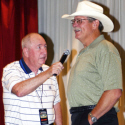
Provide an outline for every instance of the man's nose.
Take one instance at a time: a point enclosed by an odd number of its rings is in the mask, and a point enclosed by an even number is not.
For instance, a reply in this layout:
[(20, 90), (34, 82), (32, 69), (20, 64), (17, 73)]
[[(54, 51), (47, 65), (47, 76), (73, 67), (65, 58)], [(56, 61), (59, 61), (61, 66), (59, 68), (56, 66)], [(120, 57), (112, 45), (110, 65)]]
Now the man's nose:
[(75, 21), (72, 25), (74, 27), (76, 27), (78, 24), (76, 20)]

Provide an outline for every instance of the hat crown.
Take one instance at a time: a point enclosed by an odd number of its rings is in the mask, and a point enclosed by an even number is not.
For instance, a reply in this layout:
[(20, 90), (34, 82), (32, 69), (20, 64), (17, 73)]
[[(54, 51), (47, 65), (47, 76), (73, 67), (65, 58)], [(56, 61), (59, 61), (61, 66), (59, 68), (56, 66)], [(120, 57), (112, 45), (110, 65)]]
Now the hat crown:
[(103, 8), (100, 6), (94, 3), (87, 1), (81, 1), (83, 2), (79, 2), (77, 7), (76, 12), (81, 11), (95, 11), (101, 13), (103, 13)]
[(109, 17), (104, 14), (103, 13), (103, 8), (99, 5), (89, 1), (84, 0), (86, 1), (79, 2), (77, 8), (75, 13), (74, 11), (74, 13), (70, 15), (66, 14), (61, 17), (63, 18), (72, 20), (70, 19), (74, 19), (75, 16), (85, 16), (94, 18), (98, 20), (102, 23), (103, 27), (104, 27), (103, 32), (111, 32), (113, 30), (114, 26), (113, 22), (112, 21)]

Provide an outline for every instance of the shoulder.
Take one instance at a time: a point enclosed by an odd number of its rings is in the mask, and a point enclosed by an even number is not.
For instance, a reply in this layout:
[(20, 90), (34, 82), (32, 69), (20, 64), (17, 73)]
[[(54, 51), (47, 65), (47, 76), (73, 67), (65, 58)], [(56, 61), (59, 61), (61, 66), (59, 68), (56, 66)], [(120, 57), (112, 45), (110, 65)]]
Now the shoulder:
[(5, 70), (12, 69), (16, 69), (20, 68), (20, 66), (19, 61), (16, 61), (12, 62), (6, 65), (3, 69)]
[(9, 74), (13, 75), (11, 74), (16, 75), (21, 73), (25, 73), (24, 72), (20, 65), (19, 61), (15, 61), (7, 65), (3, 68), (3, 75)]
[(110, 42), (106, 40), (104, 40), (100, 42), (96, 48), (95, 54), (96, 56), (96, 61), (98, 62), (99, 60), (99, 63), (102, 59), (104, 62), (104, 59), (106, 63), (106, 60), (113, 60), (111, 61), (115, 60), (113, 61), (118, 60), (121, 62), (121, 58), (119, 53), (116, 47)]
[(116, 47), (110, 42), (106, 40), (101, 41), (98, 45), (98, 49), (96, 50), (98, 50), (102, 53), (104, 54), (111, 53), (117, 55), (119, 55), (119, 53)]

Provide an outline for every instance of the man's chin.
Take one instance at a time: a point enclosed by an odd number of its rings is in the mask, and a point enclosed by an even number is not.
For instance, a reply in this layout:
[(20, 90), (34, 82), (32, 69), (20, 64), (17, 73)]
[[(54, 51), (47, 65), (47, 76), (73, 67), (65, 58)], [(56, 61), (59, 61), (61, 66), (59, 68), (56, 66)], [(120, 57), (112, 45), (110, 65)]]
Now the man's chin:
[(40, 64), (41, 67), (44, 63), (45, 65), (45, 61), (41, 61), (39, 64)]
[(78, 34), (74, 36), (76, 37), (74, 38), (79, 39), (79, 35)]

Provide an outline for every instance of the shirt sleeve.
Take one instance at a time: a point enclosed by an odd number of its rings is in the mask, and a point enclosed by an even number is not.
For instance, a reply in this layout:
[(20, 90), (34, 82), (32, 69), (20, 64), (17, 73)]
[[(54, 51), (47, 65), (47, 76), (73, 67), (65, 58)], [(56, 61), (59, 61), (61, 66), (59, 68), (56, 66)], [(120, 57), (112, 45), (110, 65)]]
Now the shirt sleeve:
[(5, 67), (3, 70), (2, 84), (4, 88), (6, 88), (10, 93), (11, 91), (13, 86), (18, 83), (22, 81), (22, 78), (19, 71), (18, 70), (14, 68), (9, 68), (11, 67), (7, 68), (9, 67)]
[(118, 52), (117, 52), (115, 48), (111, 48), (111, 49), (108, 50), (110, 51), (103, 52), (102, 56), (101, 56), (99, 68), (98, 67), (101, 76), (102, 78), (102, 82), (104, 86), (104, 92), (105, 90), (118, 89), (122, 89), (122, 76), (121, 63), (121, 59)]

